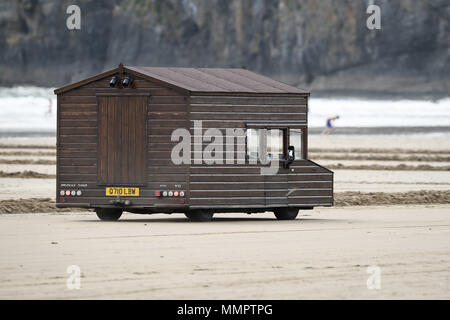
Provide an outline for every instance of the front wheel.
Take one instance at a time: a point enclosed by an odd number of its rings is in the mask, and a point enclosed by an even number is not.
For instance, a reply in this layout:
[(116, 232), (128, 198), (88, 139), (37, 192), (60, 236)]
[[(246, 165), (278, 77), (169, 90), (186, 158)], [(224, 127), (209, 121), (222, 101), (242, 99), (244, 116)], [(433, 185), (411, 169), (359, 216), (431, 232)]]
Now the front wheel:
[(284, 207), (286, 208), (278, 208), (274, 210), (274, 213), (277, 219), (280, 220), (294, 220), (297, 216), (299, 211), (298, 208), (290, 208)]
[(96, 209), (96, 213), (99, 219), (103, 221), (116, 221), (121, 217), (123, 210), (121, 209), (97, 208), (99, 209)]
[(212, 211), (204, 210), (193, 210), (184, 213), (186, 217), (195, 222), (208, 222), (212, 220), (213, 216), (214, 213)]

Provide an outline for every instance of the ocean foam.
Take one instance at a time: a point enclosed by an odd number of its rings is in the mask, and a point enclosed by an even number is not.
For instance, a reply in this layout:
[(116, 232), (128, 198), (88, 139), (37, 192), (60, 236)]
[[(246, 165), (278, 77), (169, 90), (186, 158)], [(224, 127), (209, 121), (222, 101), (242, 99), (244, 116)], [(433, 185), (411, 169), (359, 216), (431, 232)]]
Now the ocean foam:
[[(442, 99), (435, 102), (419, 100), (401, 100), (393, 101), (385, 100), (335, 99), (311, 98), (309, 108), (309, 127), (324, 127), (327, 117), (339, 115), (340, 119), (335, 122), (335, 127), (421, 127), (450, 126), (450, 98)], [(28, 87), (15, 87), (11, 88), (0, 88), (0, 132), (56, 132), (56, 97), (51, 88)], [(49, 113), (49, 105), (51, 101), (52, 109)]]

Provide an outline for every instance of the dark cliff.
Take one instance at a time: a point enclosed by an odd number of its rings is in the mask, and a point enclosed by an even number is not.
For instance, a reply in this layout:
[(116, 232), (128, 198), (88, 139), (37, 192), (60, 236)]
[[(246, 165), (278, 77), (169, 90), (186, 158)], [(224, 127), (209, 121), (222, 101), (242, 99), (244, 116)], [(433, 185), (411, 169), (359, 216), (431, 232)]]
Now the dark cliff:
[[(129, 65), (207, 67), (243, 67), (310, 90), (340, 94), (367, 93), (430, 95), (449, 95), (450, 43), (449, 21), (450, 3), (446, 0), (415, 1), (411, 0), (387, 1), (327, 0), (323, 1), (265, 0), (242, 1), (200, 0), (97, 0), (93, 1), (1, 0), (0, 8), (0, 85), (29, 84), (48, 86), (56, 86), (75, 81), (117, 65), (120, 61)], [(372, 3), (381, 6), (381, 30), (369, 30), (366, 26), (366, 7)], [(81, 8), (81, 30), (68, 30), (66, 26), (66, 8), (75, 3)]]

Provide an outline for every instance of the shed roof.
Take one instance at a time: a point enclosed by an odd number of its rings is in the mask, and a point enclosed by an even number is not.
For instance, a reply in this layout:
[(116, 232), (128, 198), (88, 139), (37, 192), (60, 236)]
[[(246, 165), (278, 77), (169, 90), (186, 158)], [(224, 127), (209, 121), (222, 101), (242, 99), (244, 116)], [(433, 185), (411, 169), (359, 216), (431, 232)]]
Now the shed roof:
[(264, 93), (307, 93), (300, 89), (258, 74), (245, 69), (229, 68), (189, 68), (167, 67), (126, 67), (126, 68), (184, 89), (194, 92), (241, 92)]
[(54, 91), (58, 94), (76, 88), (104, 77), (112, 75), (122, 68), (124, 72), (134, 73), (150, 80), (157, 80), (168, 85), (192, 92), (238, 93), (242, 92), (247, 93), (285, 93), (308, 94), (306, 91), (245, 69), (231, 68), (191, 68), (169, 67), (152, 67), (124, 66), (120, 65), (119, 68), (113, 69), (83, 80), (60, 88)]

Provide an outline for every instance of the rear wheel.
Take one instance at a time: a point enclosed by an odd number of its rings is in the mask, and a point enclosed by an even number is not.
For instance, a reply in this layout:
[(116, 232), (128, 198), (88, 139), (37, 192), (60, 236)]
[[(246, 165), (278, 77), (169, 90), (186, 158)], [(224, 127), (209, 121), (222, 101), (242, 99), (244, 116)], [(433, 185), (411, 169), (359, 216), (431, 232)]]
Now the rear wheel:
[(277, 219), (280, 220), (293, 220), (297, 217), (299, 210), (298, 208), (290, 208), (286, 207), (284, 208), (278, 208), (274, 210), (274, 213)]
[(123, 211), (122, 209), (116, 209), (102, 208), (98, 208), (97, 210), (96, 208), (96, 213), (99, 219), (105, 221), (114, 221), (118, 220), (121, 216)]
[(208, 222), (212, 220), (214, 212), (207, 210), (194, 210), (192, 211), (185, 212), (185, 216), (191, 220), (191, 221), (200, 222)]

